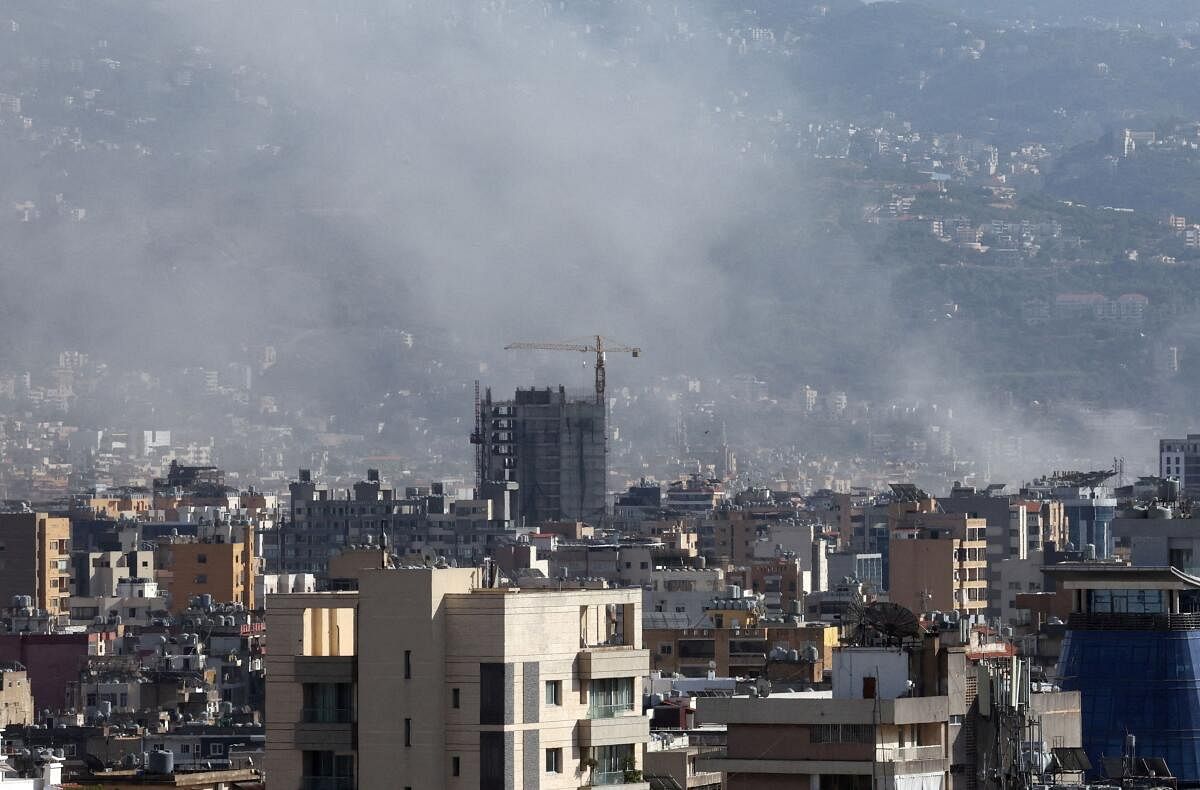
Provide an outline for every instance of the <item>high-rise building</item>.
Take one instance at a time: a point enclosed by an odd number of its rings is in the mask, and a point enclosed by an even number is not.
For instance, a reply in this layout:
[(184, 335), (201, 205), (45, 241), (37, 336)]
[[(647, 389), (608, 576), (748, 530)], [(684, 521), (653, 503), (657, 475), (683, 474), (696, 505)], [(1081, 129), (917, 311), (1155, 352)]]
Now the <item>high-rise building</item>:
[(956, 611), (964, 615), (983, 615), (988, 603), (988, 567), (986, 533), (987, 520), (969, 517), (965, 515), (930, 512), (905, 513), (898, 528), (892, 532), (889, 548), (889, 589), (892, 600), (917, 612)]
[(17, 595), (32, 596), (32, 606), (54, 613), (65, 613), (69, 611), (69, 599), (71, 595), (70, 554), (70, 519), (50, 516), (43, 512), (0, 514), (0, 601), (7, 602)]
[(492, 488), (514, 483), (518, 486), (515, 521), (530, 525), (547, 521), (579, 521), (595, 524), (605, 520), (607, 499), (606, 406), (591, 397), (570, 398), (563, 387), (556, 390), (549, 388), (518, 389), (511, 401), (493, 401), (490, 388), (480, 403), (476, 430), (471, 439), (478, 445), (478, 476), (482, 490), (476, 494), (479, 499), (492, 498)]
[(1185, 438), (1167, 439), (1160, 440), (1160, 476), (1165, 478), (1173, 477), (1178, 479), (1181, 493), (1191, 499), (1200, 498), (1200, 434), (1189, 434)]
[(1062, 504), (1063, 536), (1066, 541), (1066, 548), (1084, 552), (1086, 556), (1103, 559), (1111, 556), (1114, 545), (1110, 527), (1116, 514), (1117, 501), (1113, 489), (1102, 484), (1114, 474), (1109, 471), (1094, 472), (1058, 472), (1048, 477), (1033, 481), (1022, 489), (1022, 495), (1029, 495), (1037, 499), (1052, 499)]
[(539, 788), (551, 790), (610, 784), (649, 788), (639, 779), (650, 729), (641, 711), (642, 677), (649, 672), (649, 654), (641, 646), (641, 590), (523, 590), (487, 586), (487, 575), (478, 569), (381, 568), (360, 571), (357, 591), (274, 595), (266, 603), (273, 646), (267, 657), (268, 764), (272, 787), (287, 790), (306, 788)]
[(1057, 670), (1057, 681), (1063, 689), (1081, 692), (1083, 745), (1095, 767), (1104, 765), (1103, 759), (1125, 755), (1128, 735), (1136, 739), (1137, 757), (1162, 757), (1181, 787), (1200, 783), (1200, 580), (1171, 567), (1150, 568), (1084, 563), (1048, 566), (1047, 576), (1056, 580), (1059, 596), (1068, 596), (1071, 610)]

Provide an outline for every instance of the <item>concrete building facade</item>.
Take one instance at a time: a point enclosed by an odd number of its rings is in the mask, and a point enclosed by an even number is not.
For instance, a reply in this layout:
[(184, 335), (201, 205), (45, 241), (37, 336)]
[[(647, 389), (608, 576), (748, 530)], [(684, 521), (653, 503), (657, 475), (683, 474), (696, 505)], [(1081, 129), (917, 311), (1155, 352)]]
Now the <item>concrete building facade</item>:
[(889, 585), (891, 600), (916, 612), (955, 611), (965, 615), (983, 614), (988, 604), (988, 573), (986, 521), (957, 514), (924, 513), (912, 519), (912, 525), (894, 531), (890, 542)]
[(593, 398), (572, 398), (561, 388), (518, 389), (511, 401), (493, 401), (489, 388), (479, 408), (478, 424), (471, 440), (480, 446), (478, 478), (488, 488), (515, 483), (517, 507), (512, 515), (518, 524), (534, 525), (544, 521), (571, 520), (597, 524), (606, 519), (607, 495), (606, 405), (596, 403)]
[(35, 708), (29, 680), (24, 665), (12, 662), (0, 662), (0, 730), (10, 725), (29, 725), (35, 722)]
[(267, 620), (273, 643), (294, 647), (270, 651), (267, 660), (268, 737), (267, 764), (273, 786), (283, 790), (320, 785), (329, 787), (496, 788), (575, 788), (612, 782), (647, 788), (638, 778), (649, 733), (647, 719), (641, 715), (641, 683), (649, 668), (648, 652), (641, 648), (641, 590), (595, 590), (533, 591), (485, 586), (481, 570), (412, 568), (362, 571), (358, 591), (269, 596)]
[(6, 603), (19, 594), (31, 596), (33, 606), (56, 614), (68, 612), (72, 588), (70, 566), (70, 522), (69, 518), (53, 517), (43, 512), (0, 514), (0, 602)]
[(247, 542), (174, 542), (163, 545), (167, 556), (165, 578), (171, 612), (179, 613), (188, 608), (193, 597), (210, 594), (217, 603), (243, 602), (249, 608), (254, 608), (254, 558), (247, 550)]

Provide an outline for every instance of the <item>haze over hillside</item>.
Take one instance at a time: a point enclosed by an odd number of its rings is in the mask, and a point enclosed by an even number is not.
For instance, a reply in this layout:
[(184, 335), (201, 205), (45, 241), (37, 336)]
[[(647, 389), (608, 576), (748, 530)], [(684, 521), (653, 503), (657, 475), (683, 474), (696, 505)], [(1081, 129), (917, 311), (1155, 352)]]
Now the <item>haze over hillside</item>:
[[(1160, 223), (1194, 204), (1185, 179), (1168, 206), (1160, 194), (1126, 190), (1149, 159), (1105, 163), (1122, 128), (1158, 129), (1164, 139), (1199, 105), (1196, 9), (1186, 2), (1140, 6), (1135, 20), (1096, 4), (905, 3), (359, 2), (49, 2), (12, 2), (0, 15), (0, 155), (9, 166), (1, 186), (3, 363), (15, 370), (38, 366), (64, 349), (81, 349), (118, 367), (159, 377), (175, 396), (155, 401), (150, 414), (207, 425), (206, 407), (188, 407), (178, 369), (253, 360), (269, 345), (276, 356), (254, 386), (285, 401), (284, 413), (333, 414), (347, 431), (419, 419), (461, 453), (473, 377), (504, 388), (541, 381), (585, 385), (590, 375), (575, 358), (503, 355), (508, 340), (559, 340), (599, 332), (643, 346), (646, 359), (622, 366), (613, 382), (638, 388), (677, 374), (710, 381), (757, 375), (775, 400), (791, 399), (802, 385), (847, 393), (874, 411), (954, 407), (959, 456), (982, 457), (995, 431), (1025, 442), (992, 473), (1033, 475), (1052, 457), (1101, 464), (1158, 429), (1187, 427), (1200, 350), (1190, 253)], [(1136, 323), (1050, 320), (1058, 295), (1144, 296), (1150, 305)], [(1007, 198), (956, 167), (992, 147), (1008, 168)], [(926, 218), (983, 227), (980, 257), (930, 235)], [(995, 266), (1010, 219), (1060, 228)], [(137, 412), (129, 398), (98, 393), (89, 407), (96, 422)], [(759, 415), (730, 413), (725, 420), (748, 445), (771, 433)], [(1095, 213), (1125, 194), (1141, 194), (1134, 218)], [(916, 196), (895, 222), (872, 213), (908, 189)], [(676, 419), (647, 396), (630, 422)], [(821, 451), (821, 438), (799, 427), (784, 441)], [(944, 194), (919, 190), (934, 172), (949, 178)], [(419, 438), (379, 430), (380, 441), (404, 448)], [(389, 400), (398, 390), (422, 394), (399, 411)], [(1169, 269), (1145, 264), (1156, 256), (1182, 262)]]

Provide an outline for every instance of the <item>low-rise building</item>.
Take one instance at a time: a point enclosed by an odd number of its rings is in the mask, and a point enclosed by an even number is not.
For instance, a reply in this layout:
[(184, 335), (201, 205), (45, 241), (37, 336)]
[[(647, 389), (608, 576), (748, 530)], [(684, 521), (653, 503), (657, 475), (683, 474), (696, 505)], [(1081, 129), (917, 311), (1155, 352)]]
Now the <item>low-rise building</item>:
[(0, 662), (0, 730), (12, 724), (33, 724), (35, 720), (35, 710), (32, 692), (25, 666), (15, 662)]

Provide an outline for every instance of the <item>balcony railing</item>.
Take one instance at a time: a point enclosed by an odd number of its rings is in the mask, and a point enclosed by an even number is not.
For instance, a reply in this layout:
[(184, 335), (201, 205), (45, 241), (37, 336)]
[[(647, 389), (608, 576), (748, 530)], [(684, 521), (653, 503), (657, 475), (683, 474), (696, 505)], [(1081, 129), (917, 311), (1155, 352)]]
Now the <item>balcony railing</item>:
[(612, 771), (608, 772), (594, 771), (591, 776), (591, 786), (601, 786), (622, 785), (629, 784), (626, 779), (626, 773), (623, 771)]
[(588, 709), (588, 719), (605, 719), (618, 717), (634, 711), (634, 706), (632, 702), (603, 705), (591, 705)]
[(352, 723), (353, 719), (352, 709), (317, 707), (304, 707), (302, 717), (303, 723), (318, 724), (341, 724)]
[(1072, 630), (1185, 631), (1200, 628), (1200, 613), (1146, 614), (1120, 613), (1072, 613), (1069, 617), (1067, 627)]
[(351, 777), (321, 777), (305, 776), (302, 780), (302, 786), (303, 790), (355, 790), (355, 780)]
[(925, 760), (939, 760), (945, 757), (944, 747), (940, 745), (927, 745), (923, 746), (893, 747), (878, 747), (876, 751), (876, 762), (901, 762)]

